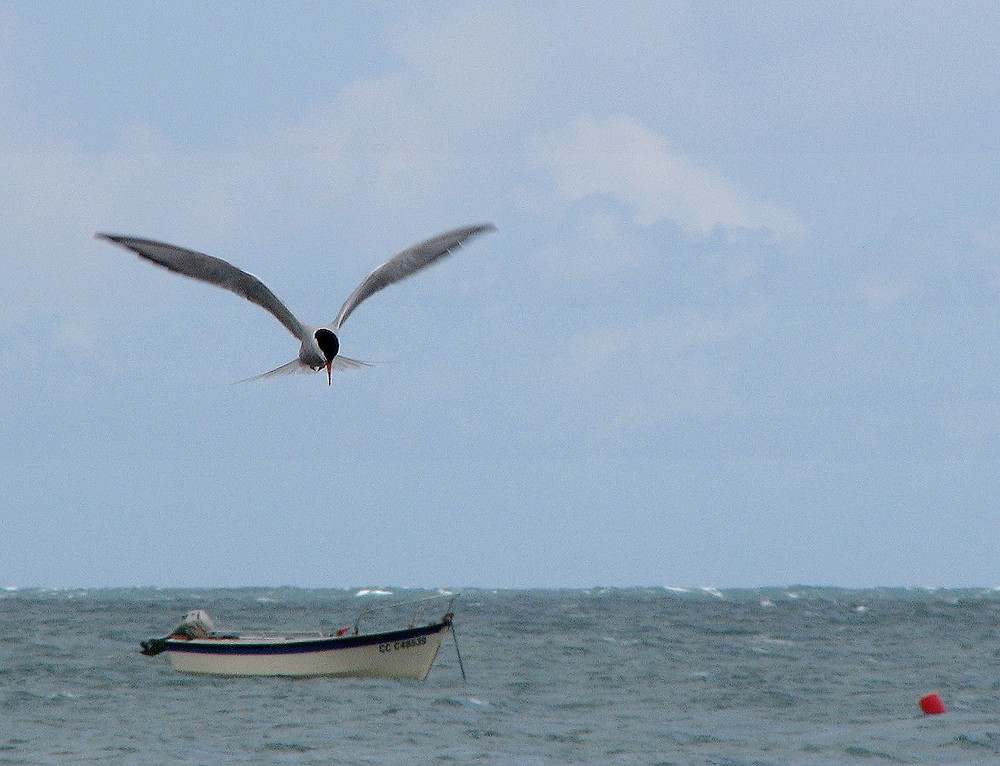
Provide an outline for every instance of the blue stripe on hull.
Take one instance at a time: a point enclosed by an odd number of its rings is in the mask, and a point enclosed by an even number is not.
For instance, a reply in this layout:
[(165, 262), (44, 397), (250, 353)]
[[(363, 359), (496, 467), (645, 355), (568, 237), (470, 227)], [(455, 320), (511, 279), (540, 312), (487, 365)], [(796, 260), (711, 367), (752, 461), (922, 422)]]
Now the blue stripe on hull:
[(445, 629), (449, 623), (444, 622), (426, 626), (383, 633), (358, 636), (297, 639), (273, 642), (259, 642), (218, 639), (185, 641), (173, 639), (166, 640), (165, 651), (213, 655), (283, 655), (346, 649), (377, 645), (433, 635)]

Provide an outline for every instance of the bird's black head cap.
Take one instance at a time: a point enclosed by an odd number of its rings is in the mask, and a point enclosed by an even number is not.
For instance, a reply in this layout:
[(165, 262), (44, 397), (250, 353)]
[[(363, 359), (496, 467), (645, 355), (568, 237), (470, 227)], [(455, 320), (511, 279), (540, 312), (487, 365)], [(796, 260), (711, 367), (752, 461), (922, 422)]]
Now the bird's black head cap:
[(321, 328), (315, 331), (314, 336), (320, 349), (323, 353), (327, 361), (330, 362), (335, 358), (339, 351), (340, 344), (337, 335), (331, 330), (325, 328)]

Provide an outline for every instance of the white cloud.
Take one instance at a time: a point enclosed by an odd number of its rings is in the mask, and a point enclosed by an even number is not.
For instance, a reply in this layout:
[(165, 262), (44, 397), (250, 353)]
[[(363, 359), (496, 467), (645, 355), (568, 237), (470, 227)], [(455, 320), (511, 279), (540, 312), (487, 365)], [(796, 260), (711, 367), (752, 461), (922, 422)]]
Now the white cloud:
[(859, 293), (870, 310), (877, 312), (895, 307), (902, 301), (917, 290), (917, 283), (912, 279), (908, 279), (898, 282), (886, 282), (865, 284), (859, 287)]
[(554, 389), (552, 399), (565, 409), (562, 417), (577, 420), (599, 403), (601, 416), (590, 423), (587, 437), (595, 441), (658, 430), (663, 423), (691, 418), (708, 421), (741, 415), (746, 409), (740, 390), (740, 372), (747, 346), (764, 320), (764, 308), (756, 305), (712, 313), (690, 306), (650, 317), (576, 332), (548, 363), (545, 378)]
[(617, 117), (608, 119), (580, 118), (564, 129), (535, 136), (531, 141), (530, 154), (535, 163), (547, 171), (563, 201), (569, 203), (594, 195), (605, 195), (615, 198), (628, 208), (638, 224), (648, 225), (664, 221), (672, 222), (689, 235), (704, 239), (720, 229), (730, 237), (741, 231), (764, 231), (779, 242), (803, 237), (805, 227), (792, 213), (740, 191), (732, 183), (683, 156), (671, 152), (665, 140), (632, 118)]

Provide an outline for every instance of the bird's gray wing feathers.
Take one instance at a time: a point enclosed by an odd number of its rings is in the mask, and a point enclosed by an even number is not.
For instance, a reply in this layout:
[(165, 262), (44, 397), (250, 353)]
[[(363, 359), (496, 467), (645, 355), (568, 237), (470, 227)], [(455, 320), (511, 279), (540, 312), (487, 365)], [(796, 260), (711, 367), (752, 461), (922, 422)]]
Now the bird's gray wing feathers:
[(440, 259), (461, 246), (473, 237), (495, 230), (493, 224), (482, 224), (457, 229), (441, 234), (404, 250), (371, 272), (344, 303), (332, 325), (334, 330), (338, 330), (357, 306), (370, 296), (390, 285), (400, 281)]
[(119, 245), (154, 263), (177, 273), (222, 287), (265, 309), (278, 319), (294, 336), (303, 341), (308, 331), (282, 302), (256, 277), (221, 259), (198, 252), (156, 241), (133, 237), (98, 233), (97, 237)]
[(353, 370), (373, 366), (371, 363), (362, 361), (347, 357), (338, 354), (333, 361), (333, 368), (338, 371), (343, 370)]
[(257, 381), (289, 374), (314, 372), (314, 370), (297, 358), (273, 370), (254, 376), (236, 382), (241, 383)]

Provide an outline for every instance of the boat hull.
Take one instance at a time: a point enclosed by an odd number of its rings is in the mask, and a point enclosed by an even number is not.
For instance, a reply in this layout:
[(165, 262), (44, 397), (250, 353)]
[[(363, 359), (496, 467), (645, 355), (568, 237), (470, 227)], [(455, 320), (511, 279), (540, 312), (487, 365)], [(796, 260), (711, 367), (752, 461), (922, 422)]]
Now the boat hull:
[(312, 638), (281, 638), (218, 637), (188, 640), (172, 638), (165, 641), (164, 651), (168, 652), (174, 670), (184, 673), (227, 676), (288, 676), (293, 677), (326, 676), (407, 679), (422, 680), (426, 678), (435, 659), (444, 636), (450, 628), (450, 620), (430, 625), (382, 633), (355, 636)]

